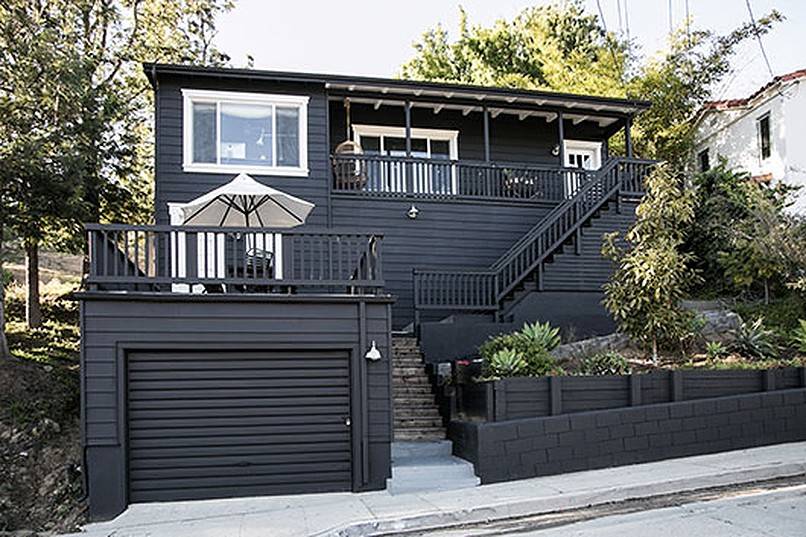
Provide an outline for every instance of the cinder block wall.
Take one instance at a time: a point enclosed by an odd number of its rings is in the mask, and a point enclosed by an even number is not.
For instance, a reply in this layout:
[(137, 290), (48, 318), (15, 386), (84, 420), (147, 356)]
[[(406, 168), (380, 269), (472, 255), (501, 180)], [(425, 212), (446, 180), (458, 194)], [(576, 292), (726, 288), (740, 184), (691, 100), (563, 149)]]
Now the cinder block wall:
[(451, 422), (449, 435), (454, 442), (454, 454), (473, 462), (482, 484), (576, 471), (638, 463), (787, 442), (806, 440), (806, 388), (692, 401), (599, 411), (548, 417), (523, 419), (489, 423)]

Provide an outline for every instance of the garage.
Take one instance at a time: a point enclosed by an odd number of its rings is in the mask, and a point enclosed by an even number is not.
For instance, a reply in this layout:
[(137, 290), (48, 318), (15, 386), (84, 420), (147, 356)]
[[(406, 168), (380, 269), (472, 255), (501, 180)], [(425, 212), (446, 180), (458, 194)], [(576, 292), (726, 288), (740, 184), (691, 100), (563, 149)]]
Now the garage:
[(129, 503), (141, 502), (338, 491), (351, 491), (350, 390), (350, 356), (348, 351), (314, 350), (195, 351), (131, 351), (127, 356), (128, 474)]

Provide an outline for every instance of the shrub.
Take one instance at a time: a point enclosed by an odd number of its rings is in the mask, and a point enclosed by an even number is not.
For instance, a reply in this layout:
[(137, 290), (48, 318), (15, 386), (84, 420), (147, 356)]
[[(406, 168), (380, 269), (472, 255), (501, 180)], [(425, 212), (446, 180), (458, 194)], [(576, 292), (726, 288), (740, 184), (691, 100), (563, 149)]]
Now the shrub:
[(732, 349), (745, 357), (755, 359), (777, 358), (779, 349), (775, 341), (776, 336), (774, 332), (766, 328), (763, 323), (763, 318), (760, 317), (751, 323), (743, 322), (734, 332), (735, 339), (732, 344)]
[(801, 319), (798, 321), (798, 325), (792, 332), (791, 339), (794, 345), (798, 352), (806, 354), (806, 320)]
[(706, 343), (706, 355), (707, 359), (712, 361), (718, 359), (727, 355), (728, 351), (727, 347), (720, 342), (716, 341), (710, 341)]
[(606, 351), (585, 357), (582, 361), (580, 366), (579, 373), (586, 375), (617, 375), (628, 374), (632, 371), (625, 357), (614, 351)]
[(507, 334), (502, 334), (491, 338), (479, 347), (479, 351), (486, 364), (490, 363), (495, 355), (503, 351), (513, 351), (525, 361), (526, 365), (525, 374), (531, 376), (541, 376), (554, 373), (559, 370), (555, 361), (550, 353), (560, 342), (559, 329), (551, 327), (548, 323), (535, 323), (530, 325), (526, 323), (520, 331)]
[(510, 349), (503, 349), (494, 353), (489, 360), (486, 360), (483, 375), (487, 379), (496, 379), (521, 376), (526, 376), (528, 369), (527, 363), (522, 356), (515, 351)]
[(532, 344), (536, 345), (543, 348), (548, 352), (552, 351), (559, 345), (561, 341), (559, 328), (552, 327), (548, 322), (544, 323), (536, 322), (530, 325), (526, 323), (518, 334)]

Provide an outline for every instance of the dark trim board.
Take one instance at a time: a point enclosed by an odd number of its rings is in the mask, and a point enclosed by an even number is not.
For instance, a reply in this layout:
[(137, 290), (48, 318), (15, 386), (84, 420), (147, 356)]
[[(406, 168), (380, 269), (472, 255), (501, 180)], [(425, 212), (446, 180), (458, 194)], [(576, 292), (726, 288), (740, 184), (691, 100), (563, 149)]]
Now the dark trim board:
[[(352, 491), (383, 489), (390, 470), (391, 416), (389, 298), (373, 297), (316, 301), (315, 297), (287, 298), (280, 300), (227, 300), (172, 297), (159, 303), (144, 297), (106, 297), (100, 300), (87, 292), (82, 297), (82, 381), (85, 387), (82, 402), (84, 438), (87, 460), (90, 516), (93, 520), (108, 519), (120, 513), (128, 504), (128, 378), (128, 360), (132, 353), (149, 351), (240, 352), (269, 351), (297, 352), (340, 351), (349, 354), (349, 384), (352, 475)], [(375, 341), (384, 359), (369, 364), (363, 357), (371, 341)]]

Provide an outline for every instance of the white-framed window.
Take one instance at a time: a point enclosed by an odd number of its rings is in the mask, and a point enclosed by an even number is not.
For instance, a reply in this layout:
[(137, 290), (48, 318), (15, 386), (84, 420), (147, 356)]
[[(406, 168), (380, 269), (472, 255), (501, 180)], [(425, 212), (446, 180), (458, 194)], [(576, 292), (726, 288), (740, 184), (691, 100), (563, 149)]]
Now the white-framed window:
[(204, 173), (241, 172), (268, 175), (308, 176), (307, 152), (307, 108), (309, 97), (301, 96), (183, 89), (183, 171)]
[(564, 143), (565, 166), (572, 168), (580, 168), (590, 170), (595, 170), (601, 167), (601, 155), (602, 143), (593, 141), (576, 140), (566, 139)]
[[(458, 159), (458, 130), (415, 128), (410, 128), (411, 158), (430, 159), (409, 167), (402, 161), (383, 164), (369, 162), (365, 171), (372, 190), (386, 192), (407, 192), (437, 194), (454, 194), (458, 192), (456, 171), (452, 162)], [(365, 155), (374, 155), (392, 157), (406, 157), (406, 127), (352, 124), (354, 139), (361, 147)]]

